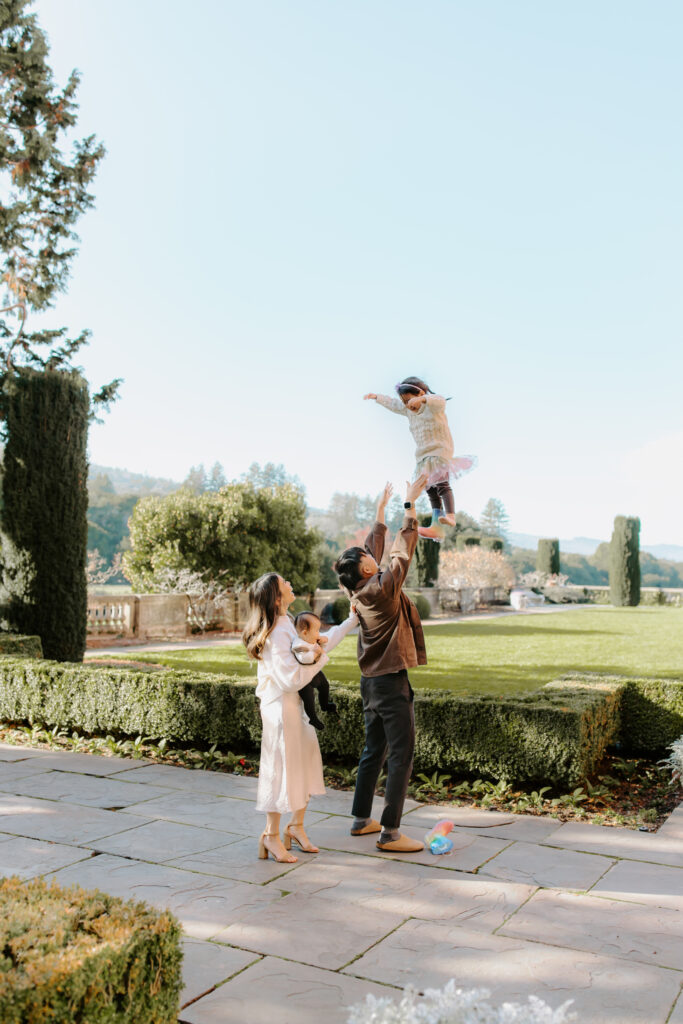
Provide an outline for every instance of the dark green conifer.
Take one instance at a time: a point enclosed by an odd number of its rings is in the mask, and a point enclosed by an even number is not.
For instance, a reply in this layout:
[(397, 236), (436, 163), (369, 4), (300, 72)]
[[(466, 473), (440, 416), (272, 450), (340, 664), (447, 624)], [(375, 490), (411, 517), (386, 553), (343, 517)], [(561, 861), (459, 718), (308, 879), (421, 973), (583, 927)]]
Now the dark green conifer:
[(41, 636), (44, 657), (62, 661), (81, 661), (85, 647), (87, 602), (86, 565), (87, 524), (87, 435), (90, 403), (87, 384), (77, 372), (45, 371), (23, 368), (6, 376), (2, 398), (7, 435), (2, 483), (0, 609), (3, 627), (17, 633)]
[(640, 585), (641, 581), (639, 543), (640, 521), (637, 517), (616, 516), (614, 522), (614, 528), (610, 545), (609, 579), (610, 585), (610, 599), (613, 606), (637, 606), (640, 602)]
[(536, 565), (536, 571), (546, 573), (552, 575), (559, 574), (560, 570), (560, 547), (559, 540), (554, 538), (553, 539), (541, 538), (538, 542)]
[[(415, 561), (417, 570), (418, 582), (419, 587), (432, 587), (438, 578), (440, 551), (440, 544), (430, 539), (419, 539), (415, 554)], [(430, 525), (432, 521), (431, 515), (421, 517), (421, 525), (426, 527)]]

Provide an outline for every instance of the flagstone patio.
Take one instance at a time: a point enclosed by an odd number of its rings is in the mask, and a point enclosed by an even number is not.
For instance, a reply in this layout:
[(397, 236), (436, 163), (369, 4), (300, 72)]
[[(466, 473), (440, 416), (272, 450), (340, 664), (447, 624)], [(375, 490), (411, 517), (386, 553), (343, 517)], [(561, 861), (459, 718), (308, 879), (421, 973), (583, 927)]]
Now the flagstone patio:
[(346, 1024), (346, 1008), (369, 993), (397, 995), (402, 986), (440, 987), (453, 977), (461, 987), (485, 986), (499, 1002), (536, 994), (554, 1007), (571, 998), (580, 1021), (601, 1024), (683, 1024), (683, 804), (656, 834), (465, 808), (437, 807), (408, 802), (404, 822), (405, 832), (420, 838), (439, 817), (455, 821), (453, 853), (437, 858), (427, 851), (407, 858), (377, 851), (374, 836), (349, 836), (351, 794), (334, 791), (312, 801), (307, 820), (311, 837), (322, 847), (319, 855), (302, 854), (293, 866), (257, 860), (256, 847), (264, 819), (254, 811), (256, 780), (137, 761), (0, 745), (0, 874), (51, 878), (172, 909), (185, 929), (184, 988), (179, 1019), (184, 1024), (314, 1024)]

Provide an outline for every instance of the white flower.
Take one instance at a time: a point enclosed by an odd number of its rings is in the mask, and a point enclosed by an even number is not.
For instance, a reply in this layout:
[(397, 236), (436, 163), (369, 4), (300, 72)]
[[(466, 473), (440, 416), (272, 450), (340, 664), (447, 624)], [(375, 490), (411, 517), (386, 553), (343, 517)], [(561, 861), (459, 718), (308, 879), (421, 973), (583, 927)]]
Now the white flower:
[(496, 1008), (487, 1001), (491, 993), (484, 989), (460, 990), (453, 979), (442, 989), (427, 989), (421, 998), (414, 987), (407, 987), (398, 1003), (387, 997), (366, 996), (366, 1001), (349, 1009), (348, 1024), (566, 1024), (577, 1019), (576, 1014), (568, 1012), (571, 1000), (554, 1010), (539, 998), (531, 996), (525, 1004), (505, 1003)]

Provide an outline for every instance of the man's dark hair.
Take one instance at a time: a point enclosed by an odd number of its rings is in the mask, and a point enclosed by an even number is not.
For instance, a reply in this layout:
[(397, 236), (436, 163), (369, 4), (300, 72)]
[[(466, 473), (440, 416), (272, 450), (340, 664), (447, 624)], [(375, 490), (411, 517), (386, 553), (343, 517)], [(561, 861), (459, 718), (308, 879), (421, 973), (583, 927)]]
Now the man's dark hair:
[(361, 578), (360, 563), (362, 556), (366, 553), (364, 548), (356, 546), (349, 548), (342, 552), (333, 567), (337, 574), (341, 585), (350, 591), (354, 590)]

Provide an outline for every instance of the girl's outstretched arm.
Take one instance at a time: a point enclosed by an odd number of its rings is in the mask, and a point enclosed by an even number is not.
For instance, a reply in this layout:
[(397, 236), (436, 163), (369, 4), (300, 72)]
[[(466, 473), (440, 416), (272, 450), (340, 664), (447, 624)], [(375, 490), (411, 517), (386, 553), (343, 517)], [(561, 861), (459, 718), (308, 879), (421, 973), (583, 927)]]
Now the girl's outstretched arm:
[(378, 404), (397, 414), (407, 416), (408, 412), (406, 407), (400, 399), (388, 396), (377, 394), (374, 397)]

